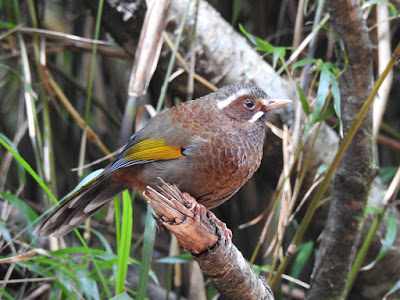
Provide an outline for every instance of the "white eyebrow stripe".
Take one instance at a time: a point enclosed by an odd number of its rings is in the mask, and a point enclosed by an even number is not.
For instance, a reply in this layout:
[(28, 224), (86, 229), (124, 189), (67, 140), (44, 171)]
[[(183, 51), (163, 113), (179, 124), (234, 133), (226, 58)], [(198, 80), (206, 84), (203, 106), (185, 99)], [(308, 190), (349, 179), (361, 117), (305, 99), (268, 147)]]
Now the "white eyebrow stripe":
[(219, 100), (217, 103), (218, 108), (221, 109), (222, 109), (228, 106), (229, 105), (236, 99), (247, 94), (250, 94), (250, 91), (246, 89), (242, 89), (244, 90), (240, 90), (236, 93), (223, 100)]
[(256, 113), (255, 113), (252, 118), (248, 120), (249, 122), (253, 123), (258, 120), (258, 119), (264, 115), (264, 112), (260, 111)]

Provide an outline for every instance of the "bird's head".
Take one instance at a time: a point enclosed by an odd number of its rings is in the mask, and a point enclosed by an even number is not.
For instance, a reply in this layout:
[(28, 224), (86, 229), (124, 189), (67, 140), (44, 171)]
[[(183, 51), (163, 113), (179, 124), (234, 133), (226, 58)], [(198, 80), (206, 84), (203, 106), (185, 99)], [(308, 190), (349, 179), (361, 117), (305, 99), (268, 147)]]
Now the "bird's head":
[(269, 97), (265, 92), (255, 85), (249, 84), (239, 84), (235, 85), (228, 85), (218, 90), (215, 95), (218, 108), (229, 116), (240, 121), (253, 123), (263, 117), (267, 111), (278, 108), (287, 104), (292, 103), (292, 101), (288, 99), (274, 99)]

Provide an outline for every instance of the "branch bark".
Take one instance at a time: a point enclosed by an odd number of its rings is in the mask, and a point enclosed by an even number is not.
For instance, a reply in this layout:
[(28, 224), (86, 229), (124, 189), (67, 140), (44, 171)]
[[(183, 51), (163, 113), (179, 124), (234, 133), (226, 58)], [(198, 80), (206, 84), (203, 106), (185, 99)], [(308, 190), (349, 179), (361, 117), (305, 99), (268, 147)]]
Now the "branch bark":
[(171, 186), (162, 181), (162, 185), (158, 191), (150, 189), (149, 193), (145, 195), (149, 201), (149, 205), (154, 209), (158, 216), (158, 224), (165, 227), (175, 235), (180, 245), (192, 253), (194, 258), (198, 263), (204, 274), (209, 277), (221, 294), (228, 299), (237, 300), (245, 299), (254, 300), (264, 299), (269, 300), (273, 300), (274, 296), (270, 288), (253, 272), (252, 268), (248, 265), (240, 251), (234, 246), (232, 242), (227, 242), (224, 232), (213, 218), (209, 218), (206, 209), (196, 210), (195, 199), (189, 201), (187, 193), (183, 194), (176, 186)]
[[(319, 249), (319, 255), (313, 271), (310, 291), (306, 299), (339, 299), (344, 289), (350, 267), (354, 259), (360, 235), (360, 225), (374, 173), (372, 165), (372, 115), (368, 114), (342, 160), (335, 175), (330, 208), (322, 242)], [(372, 49), (368, 34), (366, 25), (362, 17), (362, 13), (358, 2), (350, 0), (329, 0), (326, 5), (331, 14), (332, 27), (343, 39), (347, 54), (348, 66), (339, 80), (342, 103), (342, 116), (345, 133), (349, 128), (364, 101), (372, 90), (373, 77), (372, 68)], [(344, 53), (338, 52), (338, 57), (344, 61)]]

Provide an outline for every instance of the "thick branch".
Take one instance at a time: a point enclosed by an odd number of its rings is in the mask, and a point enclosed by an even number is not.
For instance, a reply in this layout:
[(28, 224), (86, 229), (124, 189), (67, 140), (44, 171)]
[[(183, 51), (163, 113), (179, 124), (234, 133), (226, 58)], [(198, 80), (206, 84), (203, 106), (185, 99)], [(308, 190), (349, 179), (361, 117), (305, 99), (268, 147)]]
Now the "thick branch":
[(149, 193), (145, 195), (148, 198), (150, 206), (154, 209), (159, 217), (158, 224), (164, 226), (168, 229), (177, 237), (179, 244), (191, 252), (194, 258), (198, 263), (204, 274), (208, 276), (212, 281), (221, 294), (229, 299), (252, 299), (256, 300), (261, 299), (274, 299), (272, 292), (266, 284), (255, 274), (250, 266), (246, 262), (239, 250), (230, 242), (226, 242), (225, 234), (214, 220), (208, 217), (206, 210), (197, 210), (198, 205), (193, 205), (195, 199), (189, 200), (190, 195), (182, 193), (176, 186), (171, 186), (163, 182), (158, 192), (151, 188)]
[[(318, 258), (313, 272), (310, 292), (307, 299), (317, 299), (336, 298), (341, 295), (346, 283), (348, 274), (356, 251), (360, 234), (360, 222), (366, 204), (371, 182), (373, 177), (372, 158), (372, 119), (370, 113), (364, 121), (349, 147), (340, 164), (336, 173), (329, 212), (323, 240), (321, 244)], [(366, 27), (358, 1), (344, 0), (333, 1), (326, 2), (331, 13), (333, 29), (342, 37), (347, 53), (348, 65), (344, 73), (339, 79), (342, 104), (342, 116), (345, 133), (352, 124), (356, 115), (372, 89), (372, 82), (371, 47)], [(344, 60), (343, 53), (339, 52), (338, 57)]]

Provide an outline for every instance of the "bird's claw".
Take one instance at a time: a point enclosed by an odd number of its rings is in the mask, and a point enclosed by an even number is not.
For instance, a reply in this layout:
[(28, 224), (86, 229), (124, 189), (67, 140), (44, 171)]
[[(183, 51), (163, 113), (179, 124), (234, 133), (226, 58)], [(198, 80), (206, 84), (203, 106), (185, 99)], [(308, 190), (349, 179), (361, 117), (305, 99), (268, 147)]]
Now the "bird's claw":
[(226, 245), (230, 244), (232, 240), (232, 231), (228, 228), (227, 228), (226, 224), (217, 218), (214, 213), (206, 209), (207, 208), (203, 205), (198, 203), (195, 198), (190, 195), (189, 193), (185, 192), (184, 191), (183, 195), (185, 199), (188, 203), (190, 205), (189, 209), (195, 211), (195, 220), (199, 222), (201, 214), (205, 215), (217, 225), (219, 226), (222, 231), (225, 235)]

